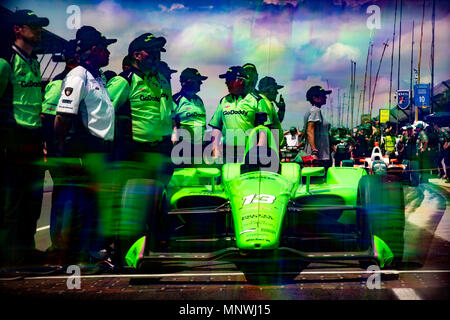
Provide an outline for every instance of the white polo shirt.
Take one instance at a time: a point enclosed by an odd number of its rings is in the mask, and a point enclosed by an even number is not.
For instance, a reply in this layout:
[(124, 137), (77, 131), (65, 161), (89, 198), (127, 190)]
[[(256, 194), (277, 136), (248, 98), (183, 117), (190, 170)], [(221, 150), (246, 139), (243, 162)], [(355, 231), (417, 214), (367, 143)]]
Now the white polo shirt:
[(87, 69), (82, 66), (78, 66), (69, 72), (63, 82), (61, 94), (56, 111), (60, 113), (76, 114), (80, 113), (83, 124), (93, 136), (101, 138), (108, 141), (114, 140), (114, 109), (108, 92), (106, 88), (106, 83), (100, 75), (96, 79)]

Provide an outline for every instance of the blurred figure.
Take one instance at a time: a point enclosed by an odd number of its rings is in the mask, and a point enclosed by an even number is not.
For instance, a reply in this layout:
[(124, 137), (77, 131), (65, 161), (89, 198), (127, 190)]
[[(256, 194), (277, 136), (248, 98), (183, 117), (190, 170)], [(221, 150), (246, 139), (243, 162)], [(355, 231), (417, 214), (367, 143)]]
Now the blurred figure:
[(302, 140), (302, 132), (299, 131), (296, 127), (292, 126), (289, 130), (284, 132), (283, 134), (285, 138), (286, 142), (286, 147), (290, 150), (298, 152), (303, 143)]
[[(283, 131), (281, 126), (281, 122), (277, 113), (274, 106), (276, 103), (276, 99), (278, 94), (278, 90), (284, 87), (284, 86), (278, 84), (274, 78), (270, 77), (264, 77), (259, 81), (258, 88), (260, 96), (265, 100), (268, 107), (269, 112), (268, 117), (272, 123), (272, 128), (278, 130), (278, 138), (281, 145), (283, 140), (283, 134), (282, 136)], [(283, 101), (280, 94), (280, 101)]]
[(391, 160), (391, 158), (395, 158), (396, 154), (395, 155), (396, 149), (396, 138), (394, 129), (391, 123), (387, 123), (387, 126), (382, 137), (381, 144), (381, 146), (384, 151), (386, 156), (388, 156)]
[(71, 188), (64, 188), (65, 194), (59, 197), (63, 203), (71, 207), (64, 219), (70, 223), (70, 229), (65, 231), (68, 239), (67, 250), (68, 255), (65, 263), (86, 265), (98, 259), (98, 252), (104, 248), (104, 243), (102, 226), (99, 222), (108, 205), (107, 197), (109, 193), (105, 186), (110, 185), (108, 180), (110, 176), (107, 172), (107, 158), (110, 152), (114, 138), (114, 110), (100, 68), (109, 65), (109, 52), (107, 48), (110, 44), (115, 43), (117, 39), (107, 39), (93, 27), (84, 26), (77, 31), (77, 39), (76, 57), (79, 65), (68, 73), (63, 82), (54, 125), (57, 139), (58, 152), (66, 162), (66, 181)]
[(63, 58), (65, 62), (65, 69), (59, 74), (54, 77), (52, 81), (48, 83), (45, 89), (44, 102), (43, 100), (41, 117), (44, 139), (44, 149), (47, 159), (47, 166), (53, 182), (52, 197), (52, 203), (50, 219), (50, 231), (51, 245), (47, 252), (49, 262), (58, 264), (61, 263), (60, 252), (65, 246), (62, 236), (62, 230), (64, 211), (65, 206), (59, 198), (62, 190), (65, 186), (64, 180), (65, 176), (63, 168), (64, 166), (55, 161), (58, 154), (57, 149), (56, 138), (54, 130), (54, 122), (56, 115), (56, 110), (60, 97), (63, 81), (69, 72), (76, 67), (78, 63), (75, 58), (76, 40), (70, 40), (63, 50)]
[(416, 151), (416, 156), (418, 161), (420, 173), (420, 180), (421, 182), (425, 182), (426, 180), (424, 172), (427, 166), (426, 161), (426, 154), (429, 140), (427, 135), (424, 129), (424, 125), (422, 123), (418, 123), (415, 128), (416, 144), (415, 153)]
[(439, 153), (437, 158), (437, 162), (438, 174), (441, 178), (446, 179), (450, 179), (450, 174), (449, 170), (450, 164), (450, 133), (444, 129), (440, 127), (439, 123), (435, 122), (433, 126), (435, 132), (437, 132), (438, 143), (438, 147)]
[[(219, 75), (219, 78), (224, 79), (229, 92), (229, 94), (222, 98), (209, 124), (213, 129), (212, 135), (213, 139), (212, 146), (212, 155), (214, 159), (224, 155), (223, 150), (227, 155), (227, 161), (242, 162), (244, 153), (246, 141), (248, 137), (249, 130), (255, 127), (255, 116), (257, 112), (269, 113), (267, 103), (258, 95), (251, 91), (252, 86), (248, 83), (250, 80), (242, 66), (232, 66), (223, 74)], [(269, 126), (273, 124), (269, 121), (264, 124)], [(225, 148), (222, 148), (222, 135)]]
[[(206, 111), (203, 101), (198, 95), (202, 84), (208, 77), (201, 75), (197, 69), (191, 68), (187, 68), (180, 74), (181, 91), (172, 96), (175, 104), (174, 117), (178, 129), (184, 129), (186, 134), (180, 137), (174, 137), (175, 142), (180, 142), (184, 141), (184, 150), (190, 150), (190, 155), (183, 158), (183, 162), (189, 164), (194, 163), (192, 160), (199, 159), (195, 162), (200, 164), (203, 154), (203, 140), (206, 129)], [(185, 154), (180, 156), (186, 156)]]
[(40, 66), (36, 56), (33, 51), (39, 44), (41, 40), (42, 27), (48, 26), (50, 21), (46, 18), (40, 18), (31, 10), (18, 10), (12, 16), (9, 27), (14, 33), (14, 43), (3, 50), (0, 59), (0, 122), (1, 175), (0, 214), (0, 267), (19, 267), (39, 264), (43, 257), (41, 252), (35, 249), (34, 237), (36, 230), (37, 221), (40, 215), (42, 202), (44, 173), (43, 164), (43, 146), (40, 116), (42, 105), (41, 78)]
[(335, 162), (335, 167), (340, 167), (343, 160), (349, 160), (351, 156), (351, 152), (355, 143), (354, 142), (350, 135), (345, 132), (345, 128), (340, 127), (342, 128), (338, 128), (338, 135), (332, 137), (332, 144), (334, 152)]
[(171, 137), (174, 129), (172, 92), (169, 78), (161, 73), (161, 52), (165, 52), (166, 39), (149, 33), (144, 33), (131, 41), (128, 47), (128, 55), (131, 59), (131, 67), (126, 71), (115, 77), (107, 84), (115, 109), (117, 121), (116, 139), (114, 149), (116, 165), (121, 170), (116, 170), (114, 177), (118, 190), (115, 201), (115, 207), (120, 209), (113, 212), (113, 221), (117, 221), (117, 230), (112, 230), (117, 239), (115, 243), (115, 261), (118, 265), (122, 265), (127, 251), (134, 241), (151, 231), (152, 235), (151, 240), (158, 248), (164, 247), (167, 243), (168, 234), (165, 228), (164, 219), (162, 191), (169, 182), (174, 168), (171, 159), (172, 144)]
[(321, 107), (326, 104), (327, 95), (331, 94), (332, 90), (325, 90), (319, 86), (313, 86), (306, 92), (306, 99), (311, 103), (311, 107), (304, 117), (304, 127), (306, 130), (306, 138), (305, 151), (308, 155), (312, 155), (314, 159), (319, 161), (319, 165), (327, 168), (331, 166), (330, 148), (329, 125), (328, 121), (322, 116)]

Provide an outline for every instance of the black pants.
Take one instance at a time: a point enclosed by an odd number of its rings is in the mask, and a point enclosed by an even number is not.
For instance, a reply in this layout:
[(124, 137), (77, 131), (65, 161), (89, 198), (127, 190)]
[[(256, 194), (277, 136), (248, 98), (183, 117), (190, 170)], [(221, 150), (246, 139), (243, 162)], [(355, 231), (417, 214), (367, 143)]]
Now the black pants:
[(40, 129), (28, 129), (18, 126), (2, 131), (1, 144), (2, 153), (1, 180), (1, 202), (0, 225), (0, 263), (11, 266), (17, 266), (30, 261), (32, 253), (35, 248), (34, 237), (36, 230), (37, 221), (40, 217), (42, 201), (44, 175), (42, 147), (42, 137)]
[(171, 179), (174, 169), (174, 165), (171, 160), (172, 142), (168, 135), (162, 141), (151, 143), (142, 143), (134, 141), (120, 141), (116, 142), (113, 176), (115, 188), (113, 192), (113, 208), (110, 221), (114, 221), (108, 235), (109, 239), (115, 240), (116, 255), (114, 261), (119, 265), (124, 263), (124, 257), (132, 243), (145, 235), (145, 231), (158, 226), (151, 236), (152, 239), (156, 238), (160, 239), (169, 236), (165, 225), (161, 224), (162, 202), (162, 194)]
[(343, 160), (349, 160), (350, 158), (350, 152), (346, 153), (335, 153), (335, 165), (336, 167), (340, 167)]

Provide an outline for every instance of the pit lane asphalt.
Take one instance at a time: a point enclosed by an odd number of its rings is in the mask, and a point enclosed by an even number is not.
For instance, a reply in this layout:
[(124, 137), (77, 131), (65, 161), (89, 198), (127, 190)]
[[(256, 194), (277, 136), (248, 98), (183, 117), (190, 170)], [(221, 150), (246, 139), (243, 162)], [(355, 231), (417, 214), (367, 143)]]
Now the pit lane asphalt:
[[(330, 300), (449, 300), (450, 263), (450, 185), (438, 179), (430, 179), (429, 183), (422, 184), (415, 188), (408, 186), (404, 186), (406, 209), (405, 249), (404, 258), (405, 266), (397, 270), (382, 272), (378, 289), (369, 289), (368, 282), (374, 284), (374, 274), (361, 269), (353, 262), (340, 262), (324, 264), (311, 264), (291, 281), (282, 285), (255, 285), (247, 283), (245, 277), (233, 264), (211, 263), (173, 274), (147, 275), (106, 274), (94, 275), (81, 275), (81, 288), (72, 290), (67, 289), (68, 275), (64, 273), (50, 276), (34, 276), (14, 281), (0, 281), (0, 291), (9, 296), (58, 298), (84, 300), (88, 299), (107, 300), (113, 299), (156, 300)], [(38, 231), (36, 235), (36, 244), (38, 249), (45, 250), (50, 244), (48, 227), (51, 195), (51, 186), (47, 186), (44, 196), (41, 218), (38, 223)]]

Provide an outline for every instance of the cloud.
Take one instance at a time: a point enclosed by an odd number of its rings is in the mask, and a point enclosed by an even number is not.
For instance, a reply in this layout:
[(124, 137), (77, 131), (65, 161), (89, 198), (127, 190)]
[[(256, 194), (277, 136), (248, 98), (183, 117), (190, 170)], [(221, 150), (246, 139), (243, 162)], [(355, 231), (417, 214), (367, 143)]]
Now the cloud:
[(171, 12), (176, 10), (187, 9), (183, 4), (177, 3), (175, 3), (171, 5), (170, 8), (161, 4), (158, 5), (162, 12)]
[(337, 63), (339, 63), (350, 60), (350, 59), (355, 60), (361, 55), (358, 49), (341, 43), (334, 43), (326, 49), (325, 53), (319, 60), (319, 64), (331, 65)]
[(82, 10), (81, 15), (82, 25), (91, 25), (95, 27), (100, 31), (107, 34), (108, 33), (118, 32), (128, 28), (132, 24), (133, 20), (133, 16), (132, 12), (124, 9), (118, 4), (113, 1), (109, 0), (105, 0), (96, 6), (92, 8)]
[(182, 57), (183, 61), (189, 62), (194, 61), (211, 62), (209, 63), (224, 62), (233, 60), (233, 54), (231, 38), (231, 30), (224, 25), (208, 23), (195, 23), (188, 26), (170, 40), (170, 51), (177, 54)]

